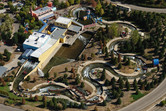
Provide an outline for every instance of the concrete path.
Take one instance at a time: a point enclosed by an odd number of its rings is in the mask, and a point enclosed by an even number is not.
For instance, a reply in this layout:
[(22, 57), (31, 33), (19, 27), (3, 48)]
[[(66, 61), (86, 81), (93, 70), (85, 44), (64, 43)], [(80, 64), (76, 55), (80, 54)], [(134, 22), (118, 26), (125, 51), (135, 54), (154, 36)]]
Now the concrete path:
[[(166, 13), (166, 8), (151, 8), (139, 6), (134, 5), (130, 4), (123, 4), (119, 2), (112, 2), (111, 0), (112, 3), (117, 4), (118, 3), (129, 7), (133, 10), (137, 10), (141, 11), (150, 12), (162, 13)], [(110, 2), (110, 0), (106, 0), (109, 2)]]
[(13, 67), (17, 67), (18, 65), (17, 64), (19, 60), (18, 58), (19, 58), (21, 54), (15, 54), (15, 56), (11, 62), (3, 66), (7, 68), (7, 70), (9, 70)]
[(148, 110), (145, 108), (147, 108), (152, 105), (153, 105), (153, 103), (157, 101), (157, 100), (161, 98), (165, 95), (166, 95), (166, 86), (165, 88), (166, 84), (166, 78), (160, 85), (147, 95), (131, 104), (119, 110), (120, 111), (134, 111), (132, 110), (137, 111), (141, 111)]
[(25, 110), (15, 108), (1, 104), (0, 105), (0, 111), (23, 111)]

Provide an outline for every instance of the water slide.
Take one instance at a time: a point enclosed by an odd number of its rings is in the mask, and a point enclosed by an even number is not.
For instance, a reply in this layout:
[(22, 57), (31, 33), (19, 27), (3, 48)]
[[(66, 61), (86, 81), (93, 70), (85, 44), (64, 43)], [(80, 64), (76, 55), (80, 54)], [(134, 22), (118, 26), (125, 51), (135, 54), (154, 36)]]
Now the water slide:
[(42, 33), (40, 32), (42, 32), (47, 28), (48, 24), (42, 20), (40, 20), (44, 25), (40, 28), (38, 32)]

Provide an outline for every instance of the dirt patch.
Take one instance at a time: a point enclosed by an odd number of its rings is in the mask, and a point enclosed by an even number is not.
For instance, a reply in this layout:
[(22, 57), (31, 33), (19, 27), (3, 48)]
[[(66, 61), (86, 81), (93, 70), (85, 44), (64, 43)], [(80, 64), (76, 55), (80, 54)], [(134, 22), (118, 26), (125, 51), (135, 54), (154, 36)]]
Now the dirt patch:
[(50, 111), (47, 109), (40, 108), (29, 106), (31, 105), (22, 105), (21, 108), (26, 111)]

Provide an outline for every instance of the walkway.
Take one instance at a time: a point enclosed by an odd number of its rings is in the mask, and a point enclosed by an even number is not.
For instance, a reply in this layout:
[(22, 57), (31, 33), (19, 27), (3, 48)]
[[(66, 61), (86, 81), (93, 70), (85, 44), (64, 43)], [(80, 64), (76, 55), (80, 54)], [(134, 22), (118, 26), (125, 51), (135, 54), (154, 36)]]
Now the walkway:
[(0, 105), (0, 111), (23, 111), (25, 110), (15, 108), (1, 104)]
[(131, 104), (119, 110), (120, 111), (134, 111), (132, 110), (136, 111), (140, 111), (147, 110), (146, 108), (150, 108), (148, 107), (154, 104), (153, 103), (157, 101), (159, 99), (166, 95), (166, 86), (165, 88), (166, 84), (166, 78), (160, 85), (147, 95)]
[[(141, 11), (150, 12), (162, 13), (166, 13), (166, 8), (151, 8), (139, 6), (134, 5), (130, 4), (123, 4), (119, 2), (112, 2), (111, 0), (112, 3), (117, 4), (117, 3), (120, 4), (130, 7), (132, 10), (137, 10)], [(110, 2), (110, 0), (106, 0), (109, 1)]]

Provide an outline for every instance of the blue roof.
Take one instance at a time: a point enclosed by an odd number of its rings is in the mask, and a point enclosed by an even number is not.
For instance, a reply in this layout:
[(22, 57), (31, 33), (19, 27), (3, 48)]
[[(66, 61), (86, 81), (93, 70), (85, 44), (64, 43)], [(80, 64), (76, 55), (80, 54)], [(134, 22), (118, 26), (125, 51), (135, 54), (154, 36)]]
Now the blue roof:
[(38, 32), (42, 32), (45, 28), (47, 25), (47, 23), (42, 20), (41, 20), (44, 25), (40, 28)]
[(0, 76), (1, 78), (5, 71), (6, 73), (7, 69), (7, 68), (2, 66), (0, 66)]
[(159, 59), (153, 59), (153, 65), (158, 65), (159, 63)]

